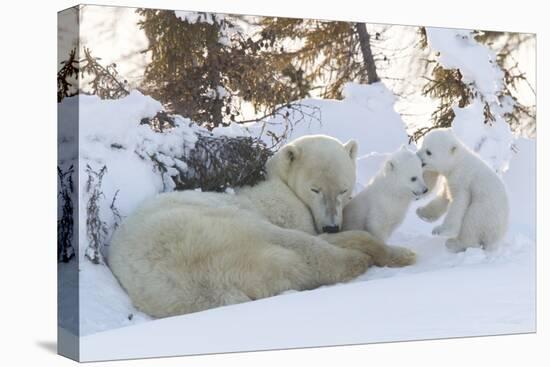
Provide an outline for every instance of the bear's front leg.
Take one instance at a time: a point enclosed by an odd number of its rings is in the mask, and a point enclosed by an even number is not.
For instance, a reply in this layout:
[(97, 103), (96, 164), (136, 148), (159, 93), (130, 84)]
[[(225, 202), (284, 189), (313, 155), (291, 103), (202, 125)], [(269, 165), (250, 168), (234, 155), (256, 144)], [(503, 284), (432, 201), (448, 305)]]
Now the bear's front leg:
[(438, 235), (448, 237), (456, 237), (458, 234), (462, 225), (462, 222), (468, 206), (470, 198), (467, 191), (462, 190), (453, 195), (452, 202), (450, 203), (449, 210), (442, 224), (434, 228), (432, 232), (433, 235)]
[(449, 206), (450, 201), (449, 197), (450, 197), (447, 186), (445, 185), (434, 199), (426, 205), (422, 207), (419, 207), (416, 211), (417, 215), (423, 220), (427, 222), (433, 222), (439, 219), (447, 210)]
[(438, 196), (429, 203), (423, 207), (419, 207), (416, 211), (417, 215), (423, 220), (427, 222), (432, 222), (436, 221), (444, 214), (447, 209), (449, 202), (448, 198), (445, 196)]
[(401, 267), (414, 264), (416, 260), (416, 256), (414, 252), (406, 248), (397, 246), (389, 246), (384, 243), (365, 231), (346, 231), (333, 234), (322, 234), (319, 237), (336, 246), (344, 248), (357, 250), (369, 255), (372, 259), (373, 263), (378, 266)]

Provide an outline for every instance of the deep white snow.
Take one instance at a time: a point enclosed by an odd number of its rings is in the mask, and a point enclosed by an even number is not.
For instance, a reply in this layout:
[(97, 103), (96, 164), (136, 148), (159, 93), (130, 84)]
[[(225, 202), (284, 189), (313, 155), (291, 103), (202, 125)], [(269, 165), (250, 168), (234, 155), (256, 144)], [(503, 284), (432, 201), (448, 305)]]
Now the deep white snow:
[[(115, 359), (358, 343), (531, 332), (535, 330), (535, 140), (515, 139), (499, 121), (490, 126), (484, 124), (476, 103), (463, 109), (458, 109), (453, 128), (461, 140), (501, 173), (509, 192), (512, 215), (509, 233), (496, 251), (489, 253), (475, 248), (456, 254), (446, 251), (444, 238), (431, 236), (431, 229), (438, 223), (426, 224), (415, 215), (416, 208), (427, 200), (415, 202), (411, 207), (404, 222), (389, 240), (390, 244), (406, 246), (418, 252), (418, 264), (401, 269), (373, 268), (352, 282), (304, 292), (289, 292), (272, 298), (154, 321), (136, 310), (105, 264), (95, 265), (82, 256), (87, 245), (85, 227), (80, 227), (80, 324), (82, 360)], [(162, 108), (157, 101), (133, 91), (128, 97), (113, 101), (103, 101), (93, 96), (80, 96), (80, 174), (84, 179), (86, 163), (96, 169), (106, 164), (108, 168), (103, 184), (102, 218), (112, 231), (115, 220), (108, 206), (118, 189), (117, 206), (124, 217), (144, 199), (164, 190), (170, 190), (170, 180), (156, 173), (150, 160), (139, 158), (146, 153), (160, 153), (163, 160), (175, 164), (172, 159), (194, 144), (194, 131), (200, 130), (188, 120), (179, 118), (177, 128), (162, 134), (154, 133), (139, 124), (141, 118), (153, 115)], [(365, 186), (378, 169), (388, 154), (409, 142), (403, 121), (394, 109), (395, 96), (381, 83), (370, 86), (347, 84), (342, 101), (309, 99), (299, 102), (319, 109), (321, 122), (307, 118), (291, 130), (289, 139), (308, 134), (326, 133), (341, 140), (356, 139), (359, 143), (358, 176), (357, 191)], [(445, 62), (464, 69), (467, 76), (481, 86), (488, 97), (495, 93), (481, 66), (477, 68), (482, 53), (461, 33), (430, 29), (428, 34), (434, 48), (441, 44), (441, 56)], [(269, 145), (266, 128), (280, 133), (283, 128), (281, 116), (265, 124), (234, 125), (214, 130), (214, 134), (262, 136)], [(83, 178), (79, 184), (81, 189), (81, 223), (85, 223), (86, 192)], [(67, 150), (62, 159), (66, 162), (76, 158), (76, 151)], [(69, 108), (75, 99), (68, 98), (60, 105)], [(61, 265), (61, 272), (70, 271), (70, 267)], [(187, 141), (185, 149), (180, 142)]]

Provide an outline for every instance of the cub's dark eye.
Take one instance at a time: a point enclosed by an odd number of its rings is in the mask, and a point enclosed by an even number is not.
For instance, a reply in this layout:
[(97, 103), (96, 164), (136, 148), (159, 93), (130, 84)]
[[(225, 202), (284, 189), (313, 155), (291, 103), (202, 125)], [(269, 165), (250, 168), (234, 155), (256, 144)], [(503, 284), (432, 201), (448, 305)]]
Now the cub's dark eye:
[(347, 190), (343, 190), (338, 194), (343, 195), (344, 194), (349, 190), (345, 189)]
[(417, 177), (412, 177), (411, 180), (413, 182), (415, 182), (417, 179)]
[(319, 189), (311, 188), (311, 191), (315, 193), (319, 193), (321, 191)]
[(430, 150), (427, 150), (426, 153), (428, 156), (431, 156), (432, 154)]

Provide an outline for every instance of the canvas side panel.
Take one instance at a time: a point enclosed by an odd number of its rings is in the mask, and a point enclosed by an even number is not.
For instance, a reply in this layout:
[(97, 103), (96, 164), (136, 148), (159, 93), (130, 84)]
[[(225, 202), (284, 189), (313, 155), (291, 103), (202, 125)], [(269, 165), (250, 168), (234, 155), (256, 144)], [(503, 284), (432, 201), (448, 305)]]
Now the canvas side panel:
[(79, 149), (78, 142), (79, 106), (78, 99), (79, 21), (79, 7), (74, 7), (58, 12), (58, 66), (57, 71), (58, 93), (58, 199), (57, 249), (58, 315), (58, 353), (74, 360), (79, 360), (79, 296), (78, 203), (78, 153)]

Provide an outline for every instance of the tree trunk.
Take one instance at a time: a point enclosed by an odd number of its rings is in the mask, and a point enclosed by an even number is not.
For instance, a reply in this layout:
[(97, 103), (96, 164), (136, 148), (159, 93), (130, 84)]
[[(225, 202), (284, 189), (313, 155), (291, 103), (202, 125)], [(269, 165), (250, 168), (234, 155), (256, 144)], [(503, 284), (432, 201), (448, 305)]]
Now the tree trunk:
[(218, 87), (222, 86), (221, 85), (221, 72), (218, 70), (214, 70), (213, 73), (212, 87), (215, 92), (215, 98), (212, 104), (212, 111), (211, 109), (213, 124), (214, 127), (223, 126), (223, 115), (222, 111), (224, 106), (224, 102), (223, 97), (219, 95)]
[(361, 52), (362, 52), (363, 60), (367, 69), (367, 84), (371, 84), (380, 81), (380, 79), (378, 76), (374, 60), (370, 43), (370, 36), (367, 31), (365, 23), (356, 23), (355, 26), (357, 33), (359, 37)]
[(209, 107), (209, 111), (211, 115), (211, 121), (212, 127), (217, 127), (223, 125), (223, 115), (222, 111), (224, 106), (223, 98), (218, 94), (218, 89), (221, 85), (221, 76), (222, 60), (220, 60), (221, 48), (220, 44), (215, 40), (208, 49), (208, 55), (209, 61), (207, 62), (209, 66), (207, 71), (208, 77), (207, 75), (209, 86), (214, 94), (213, 99), (210, 103)]

